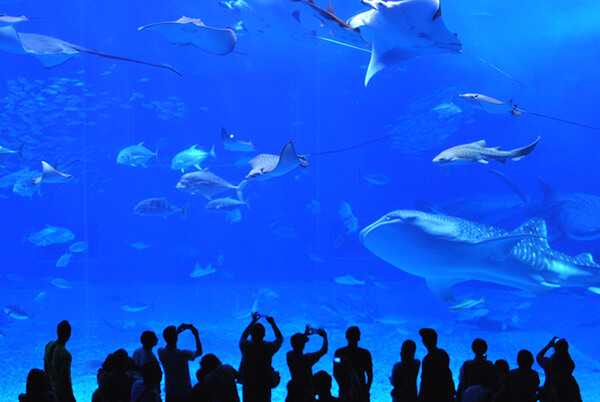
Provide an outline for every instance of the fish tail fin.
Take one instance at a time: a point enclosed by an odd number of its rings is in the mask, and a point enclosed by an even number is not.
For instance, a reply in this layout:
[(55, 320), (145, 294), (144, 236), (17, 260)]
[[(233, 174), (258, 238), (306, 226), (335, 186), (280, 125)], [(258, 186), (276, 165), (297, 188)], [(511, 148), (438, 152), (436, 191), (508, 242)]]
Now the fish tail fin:
[(540, 139), (540, 137), (538, 137), (533, 143), (527, 146), (517, 149), (513, 150), (512, 153), (513, 156), (510, 158), (514, 161), (517, 161), (523, 158), (531, 153), (535, 148)]
[(190, 204), (185, 204), (181, 211), (181, 212), (184, 218), (185, 216), (186, 218), (186, 211), (189, 205)]
[(216, 159), (217, 157), (216, 153), (215, 152), (215, 148), (214, 143), (212, 147), (211, 146), (210, 154), (212, 157)]
[(249, 203), (249, 196), (245, 201), (245, 205), (247, 206), (248, 210), (251, 210)]
[(529, 203), (530, 199), (512, 180), (502, 173), (498, 171), (493, 170), (489, 172), (493, 174), (494, 174), (521, 198), (524, 203)]
[(157, 145), (156, 150), (154, 155), (156, 160), (158, 161), (158, 156), (159, 148)]
[(243, 202), (243, 189), (247, 183), (248, 182), (247, 180), (243, 180), (237, 187), (237, 192), (238, 200)]
[(34, 186), (40, 184), (42, 180), (42, 176), (37, 177), (33, 178), (31, 182), (32, 182), (32, 186), (33, 184)]
[(221, 133), (221, 139), (222, 141), (226, 141), (229, 140), (230, 137), (225, 128), (222, 128)]
[(23, 155), (23, 151), (22, 153), (25, 143), (26, 142), (23, 142), (18, 149), (18, 154), (21, 158), (23, 161), (27, 161), (26, 160)]

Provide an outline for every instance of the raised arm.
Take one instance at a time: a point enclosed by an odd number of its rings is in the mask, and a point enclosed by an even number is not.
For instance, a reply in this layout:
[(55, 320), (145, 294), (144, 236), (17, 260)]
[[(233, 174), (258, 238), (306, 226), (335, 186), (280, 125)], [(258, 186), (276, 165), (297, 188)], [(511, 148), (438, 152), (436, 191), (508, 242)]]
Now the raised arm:
[(196, 357), (203, 355), (202, 354), (202, 347), (201, 342), (199, 336), (198, 330), (192, 325), (191, 324), (190, 329), (193, 334), (195, 338), (196, 346), (196, 353), (195, 351)]
[(242, 342), (247, 340), (248, 337), (253, 326), (257, 323), (260, 318), (260, 314), (256, 312), (252, 312), (251, 314), (252, 318), (251, 322), (249, 324), (245, 329), (242, 334), (239, 343), (241, 348), (241, 346)]
[(328, 339), (326, 331), (321, 328), (316, 330), (316, 333), (322, 337), (323, 339), (322, 347), (316, 352), (319, 358), (323, 356), (327, 353), (328, 349)]
[(536, 359), (536, 360), (540, 366), (545, 369), (544, 362), (545, 355), (551, 347), (553, 347), (558, 339), (560, 338), (556, 337), (553, 337), (551, 341), (537, 354)]
[(277, 326), (273, 317), (269, 316), (266, 317), (267, 322), (271, 325), (273, 330), (276, 337), (275, 341), (277, 350), (280, 348), (283, 342), (283, 336), (281, 332)]

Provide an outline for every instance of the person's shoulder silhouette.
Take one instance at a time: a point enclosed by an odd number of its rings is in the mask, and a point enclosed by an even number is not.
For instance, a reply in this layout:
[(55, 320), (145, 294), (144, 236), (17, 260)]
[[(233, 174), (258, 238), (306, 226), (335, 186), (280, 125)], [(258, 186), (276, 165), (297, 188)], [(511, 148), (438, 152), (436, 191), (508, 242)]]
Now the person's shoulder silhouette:
[(437, 347), (437, 341), (438, 339), (436, 331), (430, 328), (422, 328), (419, 332), (422, 338), (422, 341), (428, 352), (424, 358), (422, 364), (421, 385), (419, 395), (419, 402), (440, 402), (453, 401), (455, 394), (454, 382), (452, 378), (452, 374), (449, 367), (450, 359), (446, 351)]
[(401, 361), (394, 365), (390, 379), (393, 388), (391, 394), (394, 402), (412, 402), (417, 401), (418, 394), (417, 385), (417, 378), (420, 366), (420, 361), (415, 359), (416, 345), (414, 341), (410, 340), (406, 340), (401, 347)]

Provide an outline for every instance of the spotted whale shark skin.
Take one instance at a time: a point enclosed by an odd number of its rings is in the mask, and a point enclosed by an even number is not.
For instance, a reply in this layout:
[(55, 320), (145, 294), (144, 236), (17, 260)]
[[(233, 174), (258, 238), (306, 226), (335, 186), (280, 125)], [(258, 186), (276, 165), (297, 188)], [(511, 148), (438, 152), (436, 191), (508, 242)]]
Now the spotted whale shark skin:
[(588, 253), (573, 257), (551, 249), (547, 242), (545, 220), (537, 218), (531, 219), (515, 230), (511, 231), (454, 217), (437, 215), (414, 210), (398, 210), (389, 213), (361, 231), (360, 238), (363, 245), (380, 258), (408, 273), (425, 278), (428, 286), (437, 297), (448, 302), (453, 302), (452, 285), (474, 279), (526, 290), (538, 295), (543, 295), (557, 287), (584, 287), (595, 293), (600, 293), (600, 267)]

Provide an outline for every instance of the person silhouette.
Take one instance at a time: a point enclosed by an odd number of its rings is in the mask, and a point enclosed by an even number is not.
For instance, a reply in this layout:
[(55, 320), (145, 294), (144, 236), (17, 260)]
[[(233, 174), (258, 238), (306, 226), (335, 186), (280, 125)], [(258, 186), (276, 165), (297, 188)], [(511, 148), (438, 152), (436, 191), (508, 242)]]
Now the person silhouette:
[[(307, 325), (304, 333), (296, 333), (291, 338), (292, 350), (287, 353), (287, 363), (290, 370), (291, 378), (295, 382), (294, 389), (298, 390), (302, 397), (308, 400), (314, 397), (312, 368), (319, 360), (323, 356), (327, 353), (328, 345), (327, 333), (322, 329), (314, 329)], [(317, 334), (321, 336), (323, 340), (321, 348), (317, 351), (312, 353), (304, 353), (305, 344), (310, 340), (308, 336), (312, 334)]]
[(237, 371), (231, 366), (227, 364), (222, 364), (220, 360), (213, 354), (206, 354), (201, 360), (201, 370), (203, 370), (203, 382), (210, 401), (221, 402), (240, 402), (235, 380), (239, 377)]
[(92, 396), (92, 402), (128, 402), (130, 399), (132, 385), (140, 378), (139, 368), (137, 367), (124, 349), (119, 349), (113, 353), (109, 354), (98, 373), (97, 377), (99, 386)]
[(496, 384), (496, 376), (494, 370), (494, 364), (487, 360), (486, 353), (488, 348), (487, 344), (483, 339), (477, 338), (472, 342), (472, 350), (475, 355), (474, 359), (466, 361), (461, 367), (459, 377), (459, 384), (456, 395), (456, 402), (462, 402), (462, 396), (466, 389), (472, 386), (480, 386), (486, 389), (491, 393), (494, 389)]
[(334, 358), (334, 367), (333, 369), (334, 377), (338, 383), (340, 400), (346, 402), (370, 402), (370, 390), (373, 380), (373, 371), (371, 354), (368, 350), (358, 347), (358, 343), (361, 335), (359, 328), (355, 326), (350, 326), (346, 332), (346, 338), (349, 345), (335, 351)]
[(48, 377), (47, 376), (44, 371), (37, 369), (33, 369), (28, 373), (26, 385), (26, 394), (19, 394), (19, 402), (58, 402), (55, 394), (51, 389)]
[(130, 401), (133, 402), (161, 402), (162, 400), (160, 394), (160, 383), (162, 379), (162, 372), (158, 361), (151, 361), (144, 364), (141, 368), (142, 379), (135, 382), (131, 388)]
[(416, 345), (414, 341), (410, 340), (406, 340), (401, 347), (401, 361), (394, 365), (390, 379), (390, 382), (394, 388), (391, 393), (393, 402), (416, 402), (418, 397), (417, 384), (417, 378), (420, 366), (420, 361), (414, 357), (416, 349)]
[(147, 363), (155, 362), (158, 363), (158, 360), (151, 349), (157, 345), (158, 339), (155, 333), (151, 331), (144, 331), (142, 334), (140, 339), (143, 346), (134, 351), (132, 358), (134, 362), (140, 369)]
[[(245, 329), (242, 334), (239, 342), (239, 346), (242, 356), (239, 371), (240, 379), (237, 381), (243, 383), (243, 402), (271, 402), (271, 389), (277, 386), (280, 380), (279, 373), (272, 368), (272, 357), (280, 348), (283, 342), (283, 337), (273, 318), (269, 316), (265, 316), (266, 320), (271, 326), (276, 337), (275, 341), (264, 341), (265, 329), (263, 325), (257, 322), (262, 317), (258, 312), (253, 312), (251, 322)], [(247, 340), (249, 335), (252, 340)]]
[[(165, 386), (166, 402), (174, 402), (187, 401), (192, 392), (191, 380), (189, 372), (188, 361), (193, 361), (197, 357), (202, 355), (202, 346), (199, 337), (198, 331), (192, 324), (181, 324), (177, 329), (173, 326), (168, 326), (163, 332), (163, 336), (167, 344), (165, 348), (159, 348), (158, 353), (160, 361), (162, 364), (165, 377)], [(178, 335), (186, 330), (190, 330), (195, 338), (196, 351), (177, 349)]]
[(420, 390), (418, 402), (445, 402), (454, 400), (455, 392), (455, 386), (449, 366), (450, 359), (446, 351), (437, 347), (437, 334), (435, 330), (428, 328), (423, 328), (418, 331), (422, 338), (422, 342), (428, 351), (427, 355), (423, 358)]
[[(575, 368), (575, 365), (568, 352), (569, 345), (565, 339), (555, 337), (537, 354), (536, 359), (538, 363), (544, 370), (546, 378), (544, 385), (540, 390), (541, 402), (552, 401), (559, 401), (580, 402), (581, 398), (579, 386), (572, 374)], [(544, 356), (552, 346), (555, 350), (554, 354), (549, 358)]]
[(71, 335), (71, 326), (68, 321), (64, 320), (58, 324), (57, 329), (58, 340), (49, 342), (45, 347), (44, 362), (44, 369), (49, 379), (51, 388), (56, 395), (58, 402), (71, 402), (75, 401), (72, 388), (71, 377), (71, 363), (72, 359), (71, 355), (66, 348), (66, 344)]
[(517, 402), (533, 402), (537, 401), (537, 394), (540, 382), (538, 373), (532, 369), (534, 358), (531, 352), (527, 350), (520, 350), (517, 357), (518, 368), (511, 370), (509, 374), (508, 387), (508, 393), (510, 397), (510, 401)]
[(322, 370), (314, 374), (313, 379), (314, 390), (319, 402), (332, 402), (339, 401), (339, 398), (333, 397), (331, 394), (332, 381), (332, 377), (325, 371)]

